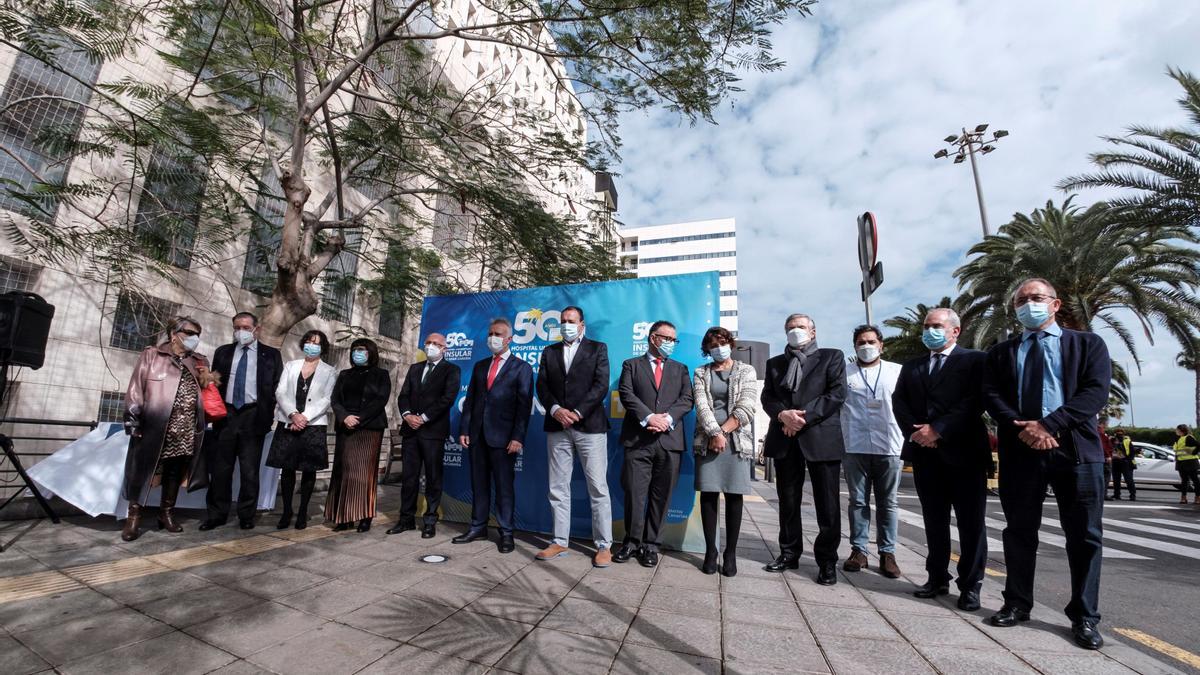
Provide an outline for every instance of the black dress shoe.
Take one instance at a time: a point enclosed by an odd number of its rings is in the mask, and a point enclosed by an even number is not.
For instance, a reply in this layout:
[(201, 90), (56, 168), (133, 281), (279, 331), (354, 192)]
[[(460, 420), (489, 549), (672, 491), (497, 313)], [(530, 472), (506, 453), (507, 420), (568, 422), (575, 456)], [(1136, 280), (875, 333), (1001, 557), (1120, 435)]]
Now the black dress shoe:
[(295, 524), (295, 529), (300, 530), (306, 529), (307, 525), (307, 514), (301, 514), (296, 517)]
[(360, 533), (364, 533), (368, 532), (371, 528), (372, 520), (368, 518), (363, 518), (365, 519), (360, 520), (357, 526), (356, 530)]
[(1099, 649), (1103, 646), (1104, 640), (1097, 629), (1093, 620), (1086, 619), (1072, 623), (1072, 633), (1075, 644), (1084, 649), (1094, 650)]
[(453, 544), (465, 544), (480, 540), (487, 540), (487, 534), (486, 530), (475, 532), (471, 532), (469, 531), (455, 537), (451, 540)]
[(990, 617), (988, 621), (991, 625), (999, 627), (1009, 627), (1014, 626), (1019, 622), (1026, 622), (1030, 620), (1030, 615), (1029, 611), (1020, 609), (1006, 605), (1003, 605), (998, 612)]
[(291, 525), (293, 514), (291, 513), (284, 513), (275, 527), (280, 530), (289, 528)]
[(980, 607), (979, 591), (975, 590), (968, 591), (962, 591), (957, 601), (957, 607), (961, 610), (969, 612), (977, 611)]
[(427, 524), (423, 526), (421, 537), (425, 539), (432, 538), (436, 536), (436, 530), (435, 525), (431, 524)]
[(352, 524), (347, 522), (348, 523), (337, 523), (333, 529), (336, 533), (337, 532), (349, 530), (352, 526)]
[(657, 551), (642, 549), (638, 559), (640, 564), (644, 567), (652, 568), (657, 566), (659, 562), (659, 555)]
[(401, 522), (393, 526), (386, 531), (386, 534), (390, 535), (397, 534), (416, 529), (415, 524), (413, 523), (407, 523)]
[(717, 562), (718, 554), (715, 550), (710, 552), (707, 552), (701, 568), (702, 573), (708, 575), (715, 574), (718, 570), (718, 566)]
[(837, 583), (836, 564), (827, 564), (821, 566), (817, 575), (815, 578), (816, 583), (827, 586), (835, 585)]
[(777, 559), (765, 565), (763, 569), (770, 572), (782, 572), (788, 569), (794, 570), (799, 568), (798, 558), (796, 558), (780, 555)]
[(628, 544), (623, 544), (619, 550), (613, 554), (612, 560), (616, 563), (625, 563), (638, 554), (638, 550), (634, 547)]
[(726, 555), (723, 559), (723, 564), (720, 571), (723, 576), (729, 577), (733, 577), (737, 575), (737, 571), (736, 556), (730, 556)]
[(222, 526), (227, 522), (224, 520), (207, 519), (197, 527), (201, 531), (208, 531), (218, 527)]
[(251, 520), (240, 520), (239, 525), (240, 529), (247, 530), (252, 529), (256, 526), (254, 522), (251, 518)]
[(510, 536), (502, 536), (501, 540), (498, 545), (498, 551), (503, 554), (512, 553), (515, 549), (514, 539)]
[(947, 595), (949, 592), (948, 582), (936, 583), (932, 581), (928, 581), (923, 585), (917, 588), (913, 593), (915, 597), (923, 599), (931, 599), (943, 595)]

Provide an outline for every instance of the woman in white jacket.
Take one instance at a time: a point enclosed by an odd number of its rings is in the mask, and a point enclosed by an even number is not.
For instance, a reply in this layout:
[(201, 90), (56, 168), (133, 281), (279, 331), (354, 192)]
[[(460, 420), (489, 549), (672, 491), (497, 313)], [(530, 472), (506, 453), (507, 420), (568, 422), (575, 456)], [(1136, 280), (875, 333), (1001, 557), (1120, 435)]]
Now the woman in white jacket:
[(331, 422), (331, 398), (336, 378), (336, 369), (320, 359), (329, 349), (328, 337), (319, 330), (309, 330), (301, 339), (300, 346), (305, 358), (287, 362), (284, 366), (276, 392), (275, 418), (277, 426), (266, 464), (281, 469), (281, 489), (283, 500), (283, 512), (277, 528), (284, 529), (290, 526), (293, 518), (292, 503), (297, 471), (301, 472), (299, 509), (294, 521), (296, 529), (306, 529), (308, 507), (318, 471), (328, 467), (327, 429)]

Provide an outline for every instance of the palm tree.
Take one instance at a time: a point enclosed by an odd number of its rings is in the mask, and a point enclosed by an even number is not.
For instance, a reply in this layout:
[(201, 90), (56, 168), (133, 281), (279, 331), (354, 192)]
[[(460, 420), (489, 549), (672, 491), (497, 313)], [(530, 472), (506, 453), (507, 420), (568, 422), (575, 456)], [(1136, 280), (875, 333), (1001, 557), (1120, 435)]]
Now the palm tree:
[(1193, 372), (1195, 376), (1195, 423), (1197, 428), (1200, 428), (1200, 338), (1194, 340), (1191, 344), (1178, 354), (1176, 358), (1176, 364), (1180, 367)]
[(1065, 191), (1099, 187), (1129, 190), (1134, 193), (1109, 201), (1113, 206), (1127, 212), (1128, 217), (1138, 220), (1145, 226), (1196, 227), (1200, 224), (1200, 81), (1190, 73), (1170, 67), (1167, 74), (1183, 88), (1183, 95), (1178, 101), (1190, 120), (1190, 126), (1161, 128), (1137, 125), (1129, 127), (1127, 136), (1103, 138), (1117, 148), (1112, 151), (1091, 154), (1090, 160), (1100, 168), (1099, 172), (1066, 178), (1058, 187)]

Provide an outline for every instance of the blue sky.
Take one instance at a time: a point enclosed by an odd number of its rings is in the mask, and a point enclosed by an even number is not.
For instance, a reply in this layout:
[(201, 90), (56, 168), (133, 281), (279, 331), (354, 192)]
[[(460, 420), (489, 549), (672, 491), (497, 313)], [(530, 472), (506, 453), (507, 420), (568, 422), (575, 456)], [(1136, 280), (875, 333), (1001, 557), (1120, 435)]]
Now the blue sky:
[[(1119, 134), (1129, 124), (1184, 124), (1177, 86), (1164, 73), (1169, 64), (1200, 74), (1200, 3), (1057, 0), (1053, 2), (917, 0), (902, 2), (828, 0), (815, 6), (814, 17), (789, 21), (774, 34), (777, 54), (789, 63), (783, 71), (767, 74), (746, 73), (742, 92), (717, 112), (717, 125), (690, 125), (666, 112), (628, 114), (622, 126), (621, 220), (633, 226), (734, 216), (738, 223), (741, 336), (783, 345), (782, 317), (801, 310), (816, 317), (820, 343), (849, 350), (850, 330), (864, 319), (859, 297), (854, 224), (859, 212), (873, 210), (880, 223), (880, 253), (888, 278), (873, 300), (877, 322), (919, 302), (931, 303), (957, 292), (950, 274), (981, 233), (969, 167), (931, 158), (947, 134), (983, 122), (1012, 132), (979, 166), (993, 229), (1020, 213), (1066, 197), (1053, 188), (1062, 177), (1088, 171), (1087, 154), (1104, 148), (1098, 136)], [(1173, 366), (1178, 346), (1160, 329), (1153, 344), (1139, 336), (1143, 373), (1133, 377), (1134, 417), (1138, 425), (1169, 425), (1194, 421), (1194, 376)], [(1112, 336), (1106, 334), (1116, 359), (1133, 362)], [(1106, 195), (1088, 191), (1075, 199), (1085, 205)]]

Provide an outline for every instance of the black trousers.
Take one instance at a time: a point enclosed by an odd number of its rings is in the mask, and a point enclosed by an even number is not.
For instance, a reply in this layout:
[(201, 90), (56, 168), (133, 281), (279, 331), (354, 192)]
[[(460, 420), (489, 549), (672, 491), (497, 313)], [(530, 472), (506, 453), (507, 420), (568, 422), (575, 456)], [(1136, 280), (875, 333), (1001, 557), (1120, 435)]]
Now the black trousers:
[(418, 500), (421, 475), (425, 477), (426, 508), (422, 518), (426, 525), (436, 525), (443, 487), (444, 439), (429, 439), (415, 435), (402, 439), (402, 450), (400, 523), (414, 523)]
[(665, 450), (657, 443), (650, 446), (626, 447), (621, 479), (624, 496), (625, 534), (622, 544), (658, 552), (661, 543), (662, 530), (671, 497), (679, 475), (682, 453)]
[(1007, 572), (1004, 600), (1006, 604), (1024, 610), (1032, 609), (1036, 558), (1046, 485), (1052, 486), (1059, 510), (1061, 526), (1064, 532), (1071, 583), (1071, 598), (1064, 611), (1071, 620), (1100, 619), (1098, 605), (1103, 541), (1102, 516), (1104, 498), (1103, 463), (1077, 464), (1056, 454), (1022, 454), (1015, 457), (1001, 456), (1000, 499), (1007, 521), (1003, 534), (1004, 553)]
[(232, 498), (232, 483), (235, 464), (240, 471), (239, 492), (236, 511), (239, 520), (252, 520), (255, 516), (259, 490), (259, 469), (261, 464), (265, 434), (258, 433), (255, 428), (257, 406), (251, 405), (238, 410), (231, 410), (221, 426), (209, 465), (210, 483), (206, 498), (208, 519), (222, 521), (228, 520)]
[(806, 473), (810, 476), (818, 526), (818, 535), (814, 543), (814, 556), (819, 565), (836, 564), (838, 557), (838, 546), (840, 542), (841, 509), (839, 492), (841, 473), (841, 460), (812, 462), (806, 460), (798, 450), (792, 450), (786, 457), (775, 457), (776, 480), (780, 506), (780, 531), (779, 540), (782, 556), (795, 559), (800, 556), (804, 548), (801, 509), (804, 482)]
[(1178, 471), (1181, 479), (1181, 489), (1183, 497), (1187, 496), (1189, 489), (1189, 484), (1194, 495), (1200, 499), (1200, 468), (1193, 466), (1190, 468)]
[(477, 532), (486, 531), (494, 489), (496, 517), (502, 537), (511, 537), (514, 529), (515, 483), (515, 465), (518, 454), (508, 454), (504, 447), (492, 447), (482, 440), (482, 433), (480, 439), (470, 445), (469, 454), (471, 465), (472, 499), (472, 518), (469, 531)]
[(959, 467), (948, 464), (938, 457), (923, 457), (913, 461), (913, 477), (921, 505), (928, 550), (926, 568), (930, 582), (940, 585), (951, 580), (948, 571), (951, 552), (951, 510), (956, 518), (960, 550), (957, 572), (959, 591), (979, 590), (983, 579), (988, 551), (985, 526), (987, 469), (983, 467)]
[(1113, 459), (1112, 466), (1112, 479), (1113, 483), (1114, 497), (1118, 498), (1121, 496), (1122, 484), (1122, 480), (1126, 483), (1128, 491), (1131, 497), (1136, 497), (1136, 485), (1134, 479), (1135, 462), (1131, 460), (1119, 459)]

